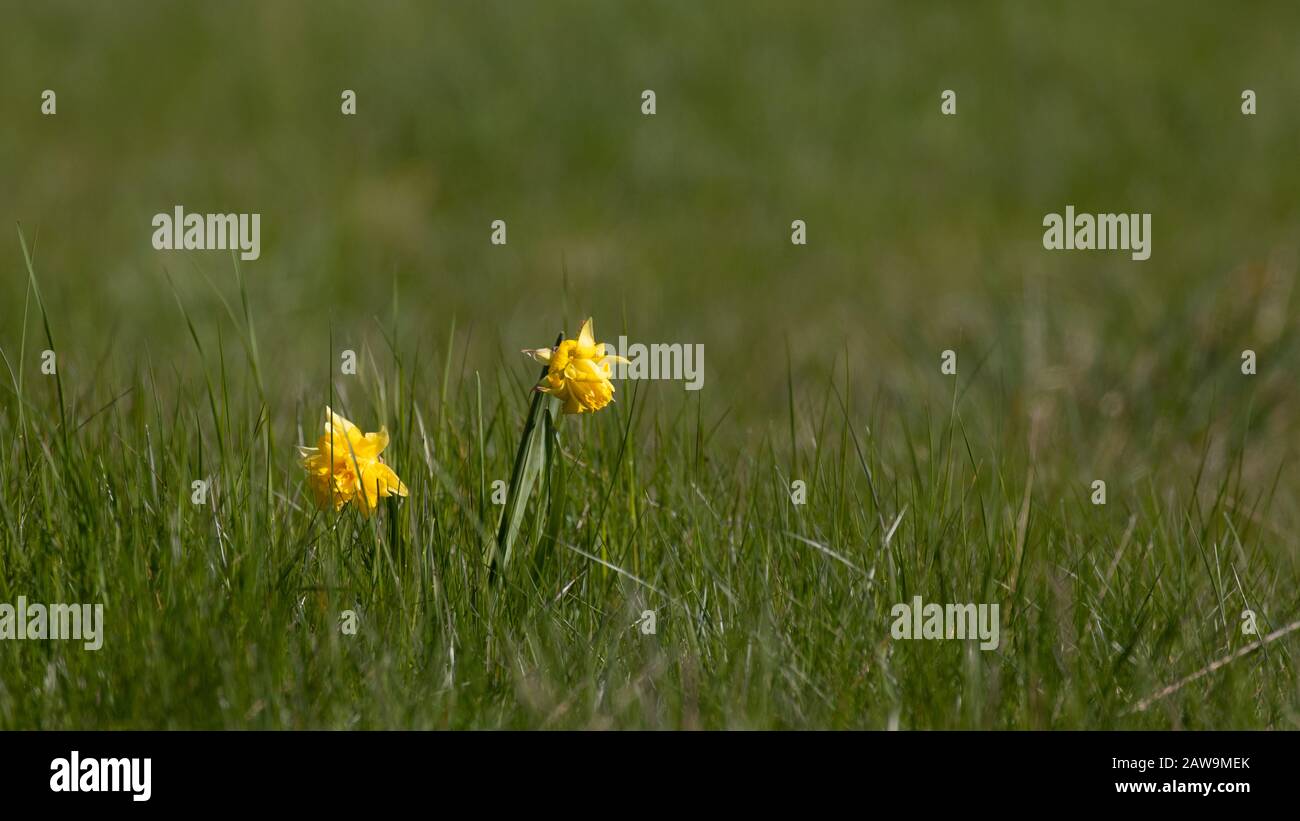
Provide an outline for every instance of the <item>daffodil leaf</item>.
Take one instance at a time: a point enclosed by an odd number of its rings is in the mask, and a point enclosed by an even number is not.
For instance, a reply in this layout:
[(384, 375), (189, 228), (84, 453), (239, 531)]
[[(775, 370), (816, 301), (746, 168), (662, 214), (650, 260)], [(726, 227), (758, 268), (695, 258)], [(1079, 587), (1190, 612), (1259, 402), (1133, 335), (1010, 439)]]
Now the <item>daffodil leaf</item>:
[(534, 572), (540, 584), (540, 575), (549, 556), (554, 550), (562, 527), (566, 498), (566, 467), (559, 446), (558, 428), (556, 422), (557, 415), (550, 413), (544, 417), (545, 430), (548, 512), (546, 530), (536, 551), (534, 563)]
[(516, 456), (494, 551), (489, 566), (489, 578), (494, 581), (499, 573), (509, 564), (532, 492), (546, 460), (544, 428), (539, 422), (543, 414), (550, 414), (552, 401), (542, 392), (534, 392)]
[(543, 412), (543, 395), (539, 393), (534, 395), (512, 473), (497, 539), (496, 551), (492, 563), (493, 574), (509, 565), (528, 503), (544, 460), (544, 438), (539, 432), (537, 422), (539, 414)]

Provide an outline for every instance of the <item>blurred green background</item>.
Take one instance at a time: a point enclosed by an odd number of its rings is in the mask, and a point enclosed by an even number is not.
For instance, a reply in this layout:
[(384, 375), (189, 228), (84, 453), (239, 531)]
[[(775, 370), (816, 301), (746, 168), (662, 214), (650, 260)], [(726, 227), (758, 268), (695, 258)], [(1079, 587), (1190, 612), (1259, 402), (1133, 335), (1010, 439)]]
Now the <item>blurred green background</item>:
[[(254, 211), (263, 214), (263, 257), (245, 267), (265, 342), (288, 367), (313, 354), (331, 319), (345, 339), (388, 311), (396, 286), (410, 334), (439, 340), (451, 317), (508, 350), (551, 337), (565, 311), (561, 270), (568, 264), (568, 320), (589, 312), (611, 333), (624, 322), (637, 338), (705, 342), (718, 379), (761, 398), (770, 347), (788, 333), (796, 360), (823, 361), (847, 344), (871, 371), (884, 375), (962, 339), (976, 348), (1023, 342), (1011, 329), (1037, 311), (1052, 318), (1039, 355), (1132, 362), (1158, 345), (1161, 328), (1195, 293), (1244, 300), (1252, 289), (1289, 285), (1297, 236), (1295, 136), (1300, 130), (1300, 63), (1293, 50), (1300, 9), (1285, 3), (1236, 11), (1177, 3), (1078, 7), (1052, 4), (534, 3), (128, 3), (108, 4), (5, 4), (1, 54), (0, 219), (39, 235), (37, 267), (61, 343), (81, 368), (111, 349), (168, 351), (185, 339), (162, 269), (200, 310), (214, 301), (196, 269), (229, 283), (227, 255), (157, 253), (150, 245), (150, 217), (179, 203), (192, 211)], [(1071, 203), (1081, 210), (1153, 212), (1154, 257), (1138, 264), (1121, 254), (1047, 254), (1040, 247), (1042, 215)], [(25, 277), (12, 226), (0, 238), (5, 343), (12, 343)], [(509, 246), (489, 245), (489, 223), (508, 220)], [(339, 94), (348, 87), (360, 97), (356, 117), (341, 116)], [(958, 91), (958, 116), (939, 116), (942, 89)], [(1243, 87), (1259, 93), (1259, 116), (1238, 112)], [(809, 246), (790, 245), (789, 222), (808, 221)], [(41, 90), (58, 92), (58, 115), (40, 115)], [(640, 92), (657, 91), (658, 115), (640, 115)], [(1249, 335), (1242, 325), (1204, 330)]]

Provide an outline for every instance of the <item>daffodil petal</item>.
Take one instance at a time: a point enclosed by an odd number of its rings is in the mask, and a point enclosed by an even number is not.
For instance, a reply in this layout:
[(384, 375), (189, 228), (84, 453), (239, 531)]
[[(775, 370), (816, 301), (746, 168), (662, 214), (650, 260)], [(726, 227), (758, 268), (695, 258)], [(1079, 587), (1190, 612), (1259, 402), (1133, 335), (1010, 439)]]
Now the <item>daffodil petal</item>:
[(367, 517), (376, 509), (379, 498), (394, 495), (405, 496), (409, 491), (391, 468), (380, 461), (380, 454), (390, 444), (390, 436), (385, 426), (376, 432), (366, 433), (349, 421), (327, 408), (323, 433), (316, 448), (298, 447), (301, 463), (307, 474), (307, 483), (319, 507), (338, 510), (350, 503), (355, 503)]

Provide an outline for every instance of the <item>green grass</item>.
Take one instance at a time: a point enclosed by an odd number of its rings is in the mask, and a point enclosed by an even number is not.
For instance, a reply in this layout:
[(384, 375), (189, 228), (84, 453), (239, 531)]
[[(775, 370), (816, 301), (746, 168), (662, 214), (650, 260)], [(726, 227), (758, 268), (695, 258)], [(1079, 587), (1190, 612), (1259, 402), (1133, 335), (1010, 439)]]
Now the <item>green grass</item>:
[[(0, 235), (0, 602), (103, 602), (107, 636), (96, 653), (69, 642), (0, 641), (0, 728), (584, 727), (1295, 728), (1300, 722), (1296, 631), (1136, 709), (1145, 698), (1250, 645), (1239, 614), (1255, 610), (1262, 635), (1300, 620), (1300, 419), (1295, 134), (1300, 127), (1293, 4), (1232, 15), (1176, 4), (1080, 9), (767, 4), (749, 16), (693, 3), (398, 6), (367, 15), (344, 3), (317, 14), (236, 3), (163, 10), (129, 4), (110, 10), (51, 4), (8, 9), (0, 65), (1, 224), (23, 226)], [(509, 564), (491, 581), (488, 562), (501, 517), (491, 482), (510, 479), (538, 366), (517, 351), (546, 344), (593, 315), (598, 338), (705, 344), (705, 389), (668, 382), (620, 383), (614, 407), (559, 423), (564, 504), (533, 495)], [(411, 491), (370, 519), (314, 509), (294, 449), (315, 442), (325, 405), (393, 439), (385, 456)], [(263, 258), (236, 266), (223, 254), (153, 252), (149, 217), (180, 203), (188, 209), (262, 212)], [(1082, 210), (1152, 212), (1153, 258), (1041, 250), (1041, 215), (1073, 203)], [(1000, 603), (1001, 647), (890, 639), (891, 607), (919, 595), (926, 601)], [(1260, 114), (1246, 119), (1236, 109), (1242, 87), (1260, 91)], [(359, 116), (338, 116), (338, 90), (358, 88)], [(939, 90), (958, 89), (958, 117), (938, 116)], [(59, 89), (59, 114), (39, 116), (39, 89)], [(810, 245), (789, 245), (792, 218), (808, 220)], [(494, 218), (509, 220), (509, 246), (487, 243)], [(657, 89), (659, 114), (640, 117), (640, 90)], [(191, 504), (191, 481), (212, 479), (209, 504)], [(958, 351), (958, 376), (940, 374), (942, 350)], [(358, 352), (359, 374), (339, 374), (342, 350)], [(1239, 373), (1244, 348), (1258, 351), (1259, 374)], [(359, 613), (358, 635), (340, 633), (342, 610)], [(40, 372), (43, 350), (58, 352), (58, 375)], [(791, 504), (791, 481), (807, 482), (807, 505)], [(1107, 481), (1107, 504), (1091, 504), (1093, 480)], [(636, 627), (646, 609), (657, 613), (654, 636)]]
[[(1237, 631), (1240, 609), (1256, 609), (1266, 632), (1297, 616), (1286, 556), (1296, 545), (1276, 519), (1280, 461), (1255, 481), (1247, 456), (1259, 434), (1259, 398), (1244, 377), (1222, 376), (1220, 421), (1205, 420), (1194, 452), (1145, 443), (1147, 465), (1185, 464), (1190, 470), (1147, 468), (1110, 474), (1107, 506), (1091, 504), (1088, 466), (1063, 459), (1082, 409), (1045, 392), (1023, 418), (1007, 417), (990, 362), (972, 377), (921, 376), (915, 391), (851, 405), (855, 363), (811, 386), (789, 371), (790, 419), (750, 437), (728, 435), (725, 409), (672, 383), (626, 383), (611, 409), (559, 425), (569, 491), (555, 540), (545, 538), (539, 501), (528, 511), (515, 557), (495, 584), (485, 568), (501, 509), (491, 503), (490, 480), (509, 477), (535, 365), (509, 359), (488, 375), (458, 369), (460, 338), (432, 351), (370, 351), (360, 377), (321, 378), (318, 390), (263, 404), (255, 316), (231, 313), (211, 349), (196, 328), (188, 381), (148, 366), (101, 404), (84, 385), (60, 406), (61, 376), (26, 382), (4, 408), (13, 437), (0, 474), (2, 601), (105, 602), (106, 642), (98, 653), (57, 642), (6, 642), (0, 717), (10, 727), (1195, 727), (1295, 725), (1295, 679), (1286, 641), (1236, 662), (1141, 714), (1126, 714), (1141, 697), (1250, 642)], [(410, 487), (410, 497), (370, 519), (314, 511), (291, 445), (313, 442), (326, 401), (370, 430), (385, 422), (394, 436), (387, 458)], [(991, 653), (962, 642), (896, 642), (889, 639), (890, 607), (915, 595), (937, 602), (1000, 602), (1003, 644)], [(210, 504), (191, 504), (191, 480), (212, 478)], [(361, 617), (357, 636), (342, 635), (339, 614), (350, 608)], [(808, 504), (791, 504), (792, 477), (808, 483)], [(635, 627), (646, 608), (657, 613), (654, 636)]]

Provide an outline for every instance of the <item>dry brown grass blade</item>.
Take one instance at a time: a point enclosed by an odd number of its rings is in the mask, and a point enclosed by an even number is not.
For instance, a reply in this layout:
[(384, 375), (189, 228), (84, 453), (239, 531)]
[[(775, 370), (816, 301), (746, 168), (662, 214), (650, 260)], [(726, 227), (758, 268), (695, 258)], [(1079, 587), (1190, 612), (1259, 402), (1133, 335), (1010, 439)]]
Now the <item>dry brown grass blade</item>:
[(1213, 662), (1205, 667), (1166, 687), (1139, 702), (1127, 711), (1129, 713), (1145, 711), (1150, 705), (1178, 691), (1188, 684), (1217, 670), (1229, 663), (1250, 653), (1300, 628), (1300, 619), (1271, 633), (1251, 644), (1247, 645), (1228, 655)]

